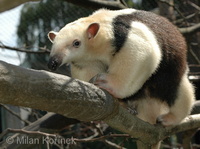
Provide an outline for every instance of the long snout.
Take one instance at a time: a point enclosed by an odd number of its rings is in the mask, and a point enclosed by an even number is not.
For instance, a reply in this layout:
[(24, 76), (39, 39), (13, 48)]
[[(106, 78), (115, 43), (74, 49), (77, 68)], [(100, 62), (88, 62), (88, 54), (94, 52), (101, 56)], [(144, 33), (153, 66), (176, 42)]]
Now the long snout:
[(54, 56), (52, 57), (50, 57), (48, 64), (48, 68), (52, 71), (58, 70), (56, 69), (61, 65), (62, 61), (61, 58)]

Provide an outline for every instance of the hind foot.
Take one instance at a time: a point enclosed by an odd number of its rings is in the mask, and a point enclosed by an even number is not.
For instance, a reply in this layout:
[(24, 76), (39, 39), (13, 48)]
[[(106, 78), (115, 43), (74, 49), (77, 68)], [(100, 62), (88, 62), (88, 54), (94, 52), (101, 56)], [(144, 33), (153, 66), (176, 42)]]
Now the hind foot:
[(156, 121), (157, 124), (161, 124), (166, 127), (175, 125), (179, 123), (180, 121), (174, 114), (170, 113), (166, 114), (164, 114), (159, 116)]

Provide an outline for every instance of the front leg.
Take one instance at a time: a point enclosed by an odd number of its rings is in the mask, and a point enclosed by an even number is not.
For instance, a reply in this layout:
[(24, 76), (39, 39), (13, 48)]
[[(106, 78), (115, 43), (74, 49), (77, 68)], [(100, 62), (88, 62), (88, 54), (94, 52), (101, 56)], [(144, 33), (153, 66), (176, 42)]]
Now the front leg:
[[(103, 73), (99, 73), (101, 74), (98, 74), (91, 79), (90, 80), (89, 82), (92, 83), (97, 86), (109, 92), (110, 94), (116, 98), (121, 98), (121, 96), (118, 96), (120, 95), (116, 93), (114, 89), (110, 86), (108, 82), (109, 82), (108, 78), (109, 74)], [(135, 115), (139, 114), (137, 112), (137, 105), (132, 102), (131, 101), (131, 105), (128, 100), (128, 103), (120, 101), (120, 104), (130, 112), (131, 114)]]
[(155, 57), (154, 57), (150, 54), (144, 54), (142, 58), (133, 57), (137, 54), (131, 55), (130, 52), (125, 51), (121, 51), (121, 53), (119, 53), (113, 58), (111, 63), (110, 63), (108, 71), (105, 71), (108, 73), (99, 73), (90, 80), (90, 82), (96, 85), (101, 88), (106, 90), (115, 97), (118, 98), (122, 99), (130, 96), (136, 93), (143, 85), (148, 79), (155, 71), (158, 64), (154, 64)]
[(92, 78), (91, 78), (89, 82), (99, 87), (100, 88), (101, 88), (107, 91), (116, 98), (120, 98), (114, 91), (112, 87), (109, 85), (111, 84), (109, 79), (108, 74), (104, 73), (100, 73), (98, 74)]
[(126, 76), (122, 77), (118, 76), (117, 74), (103, 73), (99, 73), (91, 79), (90, 80), (89, 82), (92, 83), (100, 88), (101, 88), (107, 91), (113, 96), (116, 98), (122, 99), (126, 97), (127, 97), (126, 91), (127, 91), (128, 84), (126, 80), (123, 79), (127, 77)]

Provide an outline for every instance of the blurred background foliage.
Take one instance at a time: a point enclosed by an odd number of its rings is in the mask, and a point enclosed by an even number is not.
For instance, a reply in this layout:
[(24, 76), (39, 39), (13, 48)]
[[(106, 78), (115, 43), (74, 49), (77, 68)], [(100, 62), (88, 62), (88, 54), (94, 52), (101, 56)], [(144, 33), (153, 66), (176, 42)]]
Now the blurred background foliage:
[[(64, 25), (77, 19), (84, 16), (87, 16), (92, 13), (92, 10), (87, 9), (78, 7), (78, 6), (59, 0), (47, 0), (37, 3), (28, 3), (23, 6), (21, 13), (20, 23), (18, 27), (17, 33), (18, 37), (18, 46), (23, 45), (31, 50), (37, 51), (41, 47), (43, 47), (49, 49), (51, 48), (51, 44), (47, 37), (48, 32), (52, 30), (57, 31), (59, 31)], [(48, 53), (47, 55), (35, 54), (26, 54), (26, 57), (23, 64), (25, 67), (37, 69), (47, 69), (46, 64), (48, 60)]]

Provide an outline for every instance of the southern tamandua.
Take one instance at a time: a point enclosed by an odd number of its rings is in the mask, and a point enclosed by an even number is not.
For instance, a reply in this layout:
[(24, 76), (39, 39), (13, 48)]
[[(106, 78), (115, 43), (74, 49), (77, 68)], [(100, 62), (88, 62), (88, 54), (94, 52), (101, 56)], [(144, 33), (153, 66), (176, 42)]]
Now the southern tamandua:
[(143, 120), (153, 124), (158, 122), (165, 126), (175, 125), (182, 121), (190, 112), (194, 99), (194, 90), (192, 85), (187, 78), (188, 69), (186, 59), (186, 44), (184, 39), (175, 26), (170, 23), (167, 19), (152, 13), (144, 11), (132, 9), (126, 9), (115, 11), (104, 9), (100, 9), (89, 16), (75, 21), (66, 25), (58, 32), (49, 32), (48, 36), (53, 45), (48, 66), (51, 70), (55, 70), (63, 64), (70, 63), (72, 77), (86, 81), (92, 80), (94, 84), (106, 90), (115, 97), (122, 99), (127, 102), (130, 107), (135, 107), (137, 111), (137, 116)]

